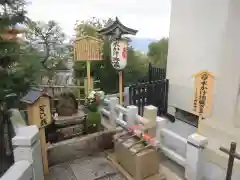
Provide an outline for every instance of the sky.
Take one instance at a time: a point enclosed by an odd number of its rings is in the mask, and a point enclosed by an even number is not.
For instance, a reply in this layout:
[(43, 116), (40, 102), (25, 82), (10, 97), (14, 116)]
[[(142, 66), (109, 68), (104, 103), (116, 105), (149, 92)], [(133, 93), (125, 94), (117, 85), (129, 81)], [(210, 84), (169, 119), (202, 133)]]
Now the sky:
[(81, 21), (89, 18), (94, 16), (103, 19), (114, 18), (117, 16), (123, 24), (131, 28), (139, 30), (136, 37), (143, 38), (160, 39), (163, 37), (168, 37), (169, 33), (170, 17), (170, 0), (104, 0), (30, 0), (29, 4), (27, 8), (28, 12), (28, 16), (34, 20), (46, 21), (50, 20), (54, 20), (58, 22), (61, 26), (66, 34), (70, 37), (74, 34), (74, 25), (77, 20)]

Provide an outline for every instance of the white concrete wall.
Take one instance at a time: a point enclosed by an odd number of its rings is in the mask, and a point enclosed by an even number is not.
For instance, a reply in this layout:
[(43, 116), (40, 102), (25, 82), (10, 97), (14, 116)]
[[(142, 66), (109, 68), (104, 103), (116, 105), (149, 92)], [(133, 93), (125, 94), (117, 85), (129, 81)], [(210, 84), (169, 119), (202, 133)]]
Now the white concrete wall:
[[(196, 131), (196, 127), (195, 127), (177, 119), (176, 120), (174, 123), (167, 121), (166, 126), (165, 128), (179, 135), (183, 139), (187, 139), (190, 135), (195, 133)], [(186, 157), (186, 143), (183, 141), (181, 141), (174, 136), (172, 136), (166, 133), (162, 133), (161, 138), (163, 144), (170, 149), (184, 157)]]
[[(221, 180), (225, 179), (227, 162), (229, 158), (217, 149), (222, 145), (229, 148), (231, 141), (236, 141), (239, 145), (240, 139), (240, 132), (238, 128), (240, 127), (240, 103), (239, 99), (240, 59), (239, 61), (240, 53), (239, 45), (240, 39), (240, 0), (172, 0), (170, 32), (167, 68), (167, 77), (170, 83), (169, 96), (169, 106), (177, 107), (186, 111), (191, 112), (192, 110), (194, 90), (193, 75), (202, 70), (207, 70), (213, 73), (216, 78), (214, 88), (212, 116), (205, 121), (201, 121), (198, 132), (209, 138), (209, 144), (206, 151), (210, 153), (208, 155), (209, 161), (205, 164), (204, 177), (205, 180)], [(232, 179), (240, 179), (238, 173), (240, 168), (239, 161), (236, 160), (234, 166), (235, 167)], [(238, 145), (238, 152), (240, 150)]]
[(10, 169), (3, 175), (4, 176), (0, 178), (0, 180), (32, 180), (33, 176), (31, 163), (28, 161), (19, 161), (15, 163), (10, 167)]
[[(167, 122), (166, 127), (168, 129), (183, 137), (183, 138), (187, 138), (190, 135), (194, 133), (196, 133), (197, 129), (197, 128), (180, 120), (176, 119), (177, 120), (173, 123), (169, 121)], [(174, 143), (173, 141), (172, 143)]]
[(218, 121), (227, 121), (224, 119), (231, 117), (232, 119), (235, 109), (236, 99), (238, 90), (240, 73), (239, 69), (240, 65), (239, 57), (240, 55), (239, 47), (240, 35), (240, 23), (237, 17), (240, 17), (240, 1), (234, 0), (181, 0), (172, 0), (170, 31), (168, 56), (167, 67), (167, 77), (170, 81), (169, 101), (169, 105), (191, 112), (192, 111), (193, 89), (193, 75), (202, 70), (207, 70), (213, 73), (216, 77), (214, 91), (214, 97), (213, 114), (214, 118), (218, 118)]

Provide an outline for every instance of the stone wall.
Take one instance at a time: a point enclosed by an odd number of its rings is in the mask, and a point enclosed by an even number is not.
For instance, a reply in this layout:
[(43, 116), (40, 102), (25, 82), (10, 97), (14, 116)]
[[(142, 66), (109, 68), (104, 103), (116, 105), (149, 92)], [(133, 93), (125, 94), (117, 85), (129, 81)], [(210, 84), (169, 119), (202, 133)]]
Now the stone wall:
[(116, 133), (121, 131), (121, 129), (116, 129), (112, 130), (108, 130), (99, 132), (82, 137), (78, 137), (60, 142), (55, 144), (50, 145), (48, 148), (48, 154), (49, 164), (50, 166), (64, 162), (65, 162), (79, 158), (86, 156), (92, 155), (98, 152), (100, 152), (107, 149), (112, 149), (113, 147), (113, 135)]

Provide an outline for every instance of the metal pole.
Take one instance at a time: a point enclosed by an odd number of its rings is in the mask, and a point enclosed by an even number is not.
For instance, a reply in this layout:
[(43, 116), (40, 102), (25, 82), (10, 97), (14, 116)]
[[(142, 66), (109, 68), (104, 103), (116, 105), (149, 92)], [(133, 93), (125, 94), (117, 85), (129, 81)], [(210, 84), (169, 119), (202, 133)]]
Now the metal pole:
[(233, 167), (234, 161), (234, 156), (236, 149), (236, 144), (237, 143), (233, 142), (232, 141), (230, 149), (230, 153), (228, 154), (230, 154), (228, 163), (228, 167), (226, 176), (226, 180), (231, 180)]
[(88, 90), (87, 94), (89, 95), (89, 94), (91, 90), (91, 65), (90, 60), (87, 60), (86, 65), (87, 63), (87, 92)]
[(231, 180), (233, 167), (234, 163), (235, 154), (236, 150), (236, 144), (237, 143), (233, 142), (231, 144), (230, 150), (225, 149), (227, 148), (221, 147), (220, 148), (221, 151), (226, 153), (229, 154), (228, 166), (227, 169), (226, 180)]

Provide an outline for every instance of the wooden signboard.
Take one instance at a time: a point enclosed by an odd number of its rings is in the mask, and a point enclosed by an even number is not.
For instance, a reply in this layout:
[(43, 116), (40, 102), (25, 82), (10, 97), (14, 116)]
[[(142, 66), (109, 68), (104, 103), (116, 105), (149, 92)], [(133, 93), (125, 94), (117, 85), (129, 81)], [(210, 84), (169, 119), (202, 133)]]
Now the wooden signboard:
[(197, 115), (202, 118), (209, 117), (211, 114), (212, 109), (213, 93), (214, 81), (214, 77), (211, 72), (205, 71), (201, 71), (195, 75), (194, 90), (193, 110), (193, 113)]
[(102, 60), (102, 48), (103, 42), (99, 39), (89, 36), (86, 36), (79, 38), (75, 40), (74, 45), (74, 59), (77, 61), (89, 61)]
[(49, 170), (48, 166), (47, 151), (45, 133), (45, 126), (46, 126), (52, 122), (51, 112), (50, 107), (50, 96), (46, 94), (41, 90), (35, 89), (33, 89), (27, 93), (27, 95), (22, 98), (21, 101), (27, 104), (28, 104), (28, 123), (31, 125), (37, 125), (39, 128), (40, 139), (42, 152), (42, 158), (43, 162), (44, 174), (48, 174)]
[(29, 119), (32, 122), (30, 123), (36, 125), (40, 128), (42, 128), (46, 126), (51, 123), (52, 119), (51, 118), (50, 105), (50, 101), (49, 97), (45, 96), (43, 96), (39, 98), (35, 103), (28, 107), (28, 111), (30, 116)]

